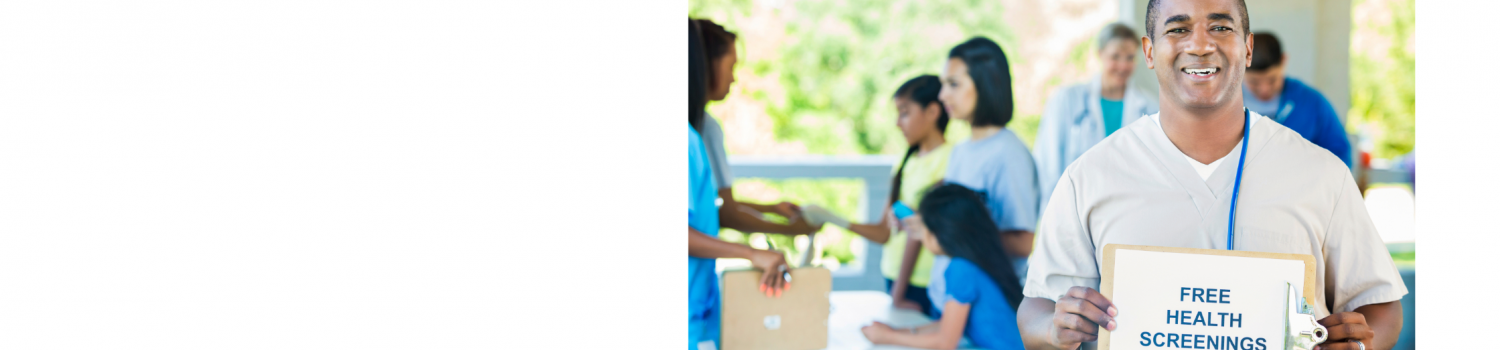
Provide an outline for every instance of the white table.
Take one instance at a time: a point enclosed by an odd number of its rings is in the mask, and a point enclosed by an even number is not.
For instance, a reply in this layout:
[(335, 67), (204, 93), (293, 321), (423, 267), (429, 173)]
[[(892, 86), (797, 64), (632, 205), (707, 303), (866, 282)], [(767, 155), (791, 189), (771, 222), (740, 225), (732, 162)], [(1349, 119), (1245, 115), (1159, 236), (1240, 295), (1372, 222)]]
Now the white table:
[(878, 291), (836, 291), (830, 293), (830, 301), (832, 309), (828, 322), (829, 329), (828, 350), (899, 350), (914, 349), (909, 347), (886, 345), (874, 345), (866, 339), (860, 329), (874, 321), (879, 321), (897, 328), (903, 328), (923, 325), (934, 321), (917, 311), (894, 308), (889, 295)]

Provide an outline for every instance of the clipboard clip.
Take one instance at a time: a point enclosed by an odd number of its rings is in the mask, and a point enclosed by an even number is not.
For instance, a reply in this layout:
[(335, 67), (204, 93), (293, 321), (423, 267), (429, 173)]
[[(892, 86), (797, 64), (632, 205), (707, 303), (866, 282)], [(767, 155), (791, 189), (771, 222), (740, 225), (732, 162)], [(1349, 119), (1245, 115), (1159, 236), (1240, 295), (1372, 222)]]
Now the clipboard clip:
[(1328, 333), (1327, 329), (1318, 323), (1313, 313), (1312, 307), (1306, 303), (1306, 299), (1298, 296), (1294, 287), (1289, 282), (1287, 286), (1286, 311), (1286, 350), (1310, 350), (1327, 339)]

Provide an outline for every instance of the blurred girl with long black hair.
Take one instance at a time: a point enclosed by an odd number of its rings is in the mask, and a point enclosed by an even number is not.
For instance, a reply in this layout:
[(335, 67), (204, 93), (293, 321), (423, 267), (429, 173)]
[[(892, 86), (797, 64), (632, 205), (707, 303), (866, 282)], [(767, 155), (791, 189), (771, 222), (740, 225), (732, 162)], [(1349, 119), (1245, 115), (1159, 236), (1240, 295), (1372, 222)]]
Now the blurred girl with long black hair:
[(876, 344), (889, 344), (932, 349), (954, 349), (966, 338), (975, 346), (987, 349), (1024, 349), (1016, 322), (1016, 310), (1023, 297), (1020, 281), (1009, 258), (1003, 252), (1007, 251), (1006, 243), (1001, 239), (1000, 229), (991, 218), (984, 199), (980, 194), (961, 185), (943, 183), (926, 194), (918, 208), (921, 218), (919, 223), (928, 234), (923, 237), (924, 247), (936, 254), (948, 256), (951, 260), (943, 270), (933, 272), (943, 275), (946, 282), (943, 313), (939, 321), (918, 327), (897, 330), (879, 321), (863, 328), (866, 337)]

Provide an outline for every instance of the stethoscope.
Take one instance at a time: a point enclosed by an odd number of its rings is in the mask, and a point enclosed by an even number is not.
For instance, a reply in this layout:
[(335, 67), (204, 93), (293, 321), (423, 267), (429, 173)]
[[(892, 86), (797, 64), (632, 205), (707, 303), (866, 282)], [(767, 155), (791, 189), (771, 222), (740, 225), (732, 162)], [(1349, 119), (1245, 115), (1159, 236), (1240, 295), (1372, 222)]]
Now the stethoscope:
[(1236, 174), (1229, 216), (1228, 239), (1228, 250), (1234, 250), (1234, 234), (1236, 211), (1238, 194), (1240, 187), (1246, 153), (1248, 153), (1248, 143), (1250, 128), (1250, 115), (1247, 108), (1245, 111), (1245, 121), (1244, 132), (1238, 166), (1236, 170)]

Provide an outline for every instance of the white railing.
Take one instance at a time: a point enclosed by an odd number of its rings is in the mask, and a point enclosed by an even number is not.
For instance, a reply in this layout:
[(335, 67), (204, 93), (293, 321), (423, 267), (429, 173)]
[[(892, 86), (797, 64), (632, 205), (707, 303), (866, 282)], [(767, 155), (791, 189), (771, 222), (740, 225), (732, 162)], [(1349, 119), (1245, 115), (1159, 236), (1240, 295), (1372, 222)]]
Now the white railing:
[[(859, 212), (864, 213), (863, 222), (873, 222), (883, 213), (882, 200), (890, 196), (890, 171), (897, 160), (894, 156), (730, 156), (730, 165), (735, 178), (792, 179), (819, 179), (850, 178), (863, 180), (865, 188), (858, 201)], [(856, 257), (853, 261), (833, 272), (833, 290), (885, 290), (884, 281), (880, 273), (881, 245), (859, 238), (850, 243)], [(810, 254), (816, 250), (809, 246), (804, 251)], [(815, 240), (808, 240), (811, 246)]]
[(1409, 179), (1407, 173), (1403, 170), (1391, 168), (1373, 168), (1363, 170), (1369, 172), (1368, 182), (1372, 184), (1379, 183), (1409, 183)]

